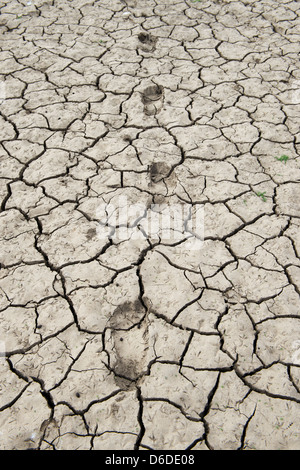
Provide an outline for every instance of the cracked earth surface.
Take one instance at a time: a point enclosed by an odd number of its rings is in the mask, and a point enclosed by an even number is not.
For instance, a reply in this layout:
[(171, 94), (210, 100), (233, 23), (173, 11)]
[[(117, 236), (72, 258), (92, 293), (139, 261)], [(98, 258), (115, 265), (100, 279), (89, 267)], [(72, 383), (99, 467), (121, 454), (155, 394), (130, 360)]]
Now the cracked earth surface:
[[(300, 250), (299, 167), (300, 77), (300, 1), (281, 0), (243, 1), (138, 0), (2, 0), (0, 11), (0, 82), (1, 88), (0, 125), (0, 264), (0, 449), (194, 449), (300, 449)], [(205, 236), (200, 250), (191, 250), (184, 237), (171, 244), (160, 237), (135, 240), (131, 233), (122, 240), (99, 236), (99, 204), (115, 204), (122, 197), (134, 205), (188, 205), (193, 212), (204, 208)], [(131, 230), (143, 232), (143, 219), (131, 216)]]

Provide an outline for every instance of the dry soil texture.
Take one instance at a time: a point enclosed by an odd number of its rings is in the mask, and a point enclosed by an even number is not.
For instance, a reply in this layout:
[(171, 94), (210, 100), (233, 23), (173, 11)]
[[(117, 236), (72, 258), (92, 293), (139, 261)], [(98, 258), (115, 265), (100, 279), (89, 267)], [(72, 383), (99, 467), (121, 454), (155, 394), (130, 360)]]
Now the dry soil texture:
[[(287, 0), (198, 1), (186, 0), (0, 0), (0, 42), (0, 268), (0, 449), (138, 449), (143, 450), (300, 449), (300, 206), (299, 126), (300, 118), (300, 2)], [(181, 225), (168, 227), (168, 221), (178, 221), (181, 208), (184, 213)], [(149, 229), (149, 214), (163, 219)]]

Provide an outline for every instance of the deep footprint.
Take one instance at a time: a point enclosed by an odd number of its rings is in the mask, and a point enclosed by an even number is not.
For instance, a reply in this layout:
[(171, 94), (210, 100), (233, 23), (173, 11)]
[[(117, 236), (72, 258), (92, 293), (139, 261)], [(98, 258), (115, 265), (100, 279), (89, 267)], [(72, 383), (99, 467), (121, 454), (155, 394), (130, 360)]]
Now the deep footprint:
[(157, 183), (161, 181), (165, 178), (169, 176), (169, 174), (171, 171), (171, 167), (164, 162), (156, 162), (151, 164), (150, 171), (150, 178), (153, 183)]
[(121, 0), (122, 4), (123, 3), (128, 7), (132, 8), (136, 7), (136, 0)]
[(147, 52), (152, 52), (155, 50), (157, 41), (157, 38), (147, 33), (141, 32), (138, 36), (139, 43), (139, 47), (142, 51)]
[(161, 110), (163, 106), (164, 94), (164, 90), (162, 86), (158, 85), (152, 85), (148, 87), (147, 87), (142, 94), (142, 102), (144, 105), (144, 113), (147, 115), (154, 115), (158, 114)]
[(110, 365), (115, 374), (115, 380), (117, 385), (122, 387), (126, 384), (126, 380), (131, 382), (136, 380), (146, 372), (149, 361), (152, 357), (153, 352), (149, 346), (148, 321), (145, 315), (145, 310), (139, 299), (134, 302), (126, 302), (116, 308), (109, 322), (109, 327), (107, 337), (107, 349), (110, 359)]

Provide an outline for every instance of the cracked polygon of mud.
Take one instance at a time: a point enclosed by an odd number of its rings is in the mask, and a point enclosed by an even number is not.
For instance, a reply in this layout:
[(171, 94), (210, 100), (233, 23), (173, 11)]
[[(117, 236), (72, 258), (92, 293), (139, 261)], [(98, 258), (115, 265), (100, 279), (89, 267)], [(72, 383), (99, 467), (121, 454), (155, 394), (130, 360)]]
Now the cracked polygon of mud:
[[(9, 448), (13, 450), (23, 450), (34, 449), (38, 446), (41, 436), (40, 427), (40, 423), (48, 419), (50, 415), (50, 410), (45, 400), (40, 393), (40, 387), (37, 383), (32, 383), (25, 389), (17, 401), (7, 408), (1, 411), (1, 427), (5, 425), (7, 432), (1, 436), (3, 447)], [(27, 419), (29, 414), (31, 417), (30, 421)], [(35, 396), (35, 401), (32, 400), (32, 396)], [(25, 414), (23, 409), (27, 410)]]
[[(122, 450), (299, 449), (300, 358), (299, 325), (300, 301), (299, 174), (299, 6), (298, 2), (208, 0), (204, 2), (151, 0), (141, 6), (137, 0), (56, 2), (11, 0), (0, 5), (0, 92), (0, 270), (0, 447), (4, 449), (118, 449)], [(170, 207), (189, 207), (184, 231), (171, 229), (171, 240), (163, 226), (148, 235), (147, 215), (163, 217)], [(135, 207), (124, 226), (123, 236), (109, 209)], [(192, 220), (203, 208), (205, 217), (204, 235), (193, 228)], [(196, 251), (184, 237), (192, 233), (200, 240)]]
[(162, 400), (157, 400), (153, 399), (145, 399), (143, 413), (143, 422), (146, 430), (141, 444), (151, 448), (158, 447), (162, 450), (167, 450), (171, 448), (179, 450), (185, 450), (195, 439), (195, 435), (198, 439), (204, 435), (204, 424), (200, 421), (189, 420), (183, 415), (179, 409), (166, 401)]

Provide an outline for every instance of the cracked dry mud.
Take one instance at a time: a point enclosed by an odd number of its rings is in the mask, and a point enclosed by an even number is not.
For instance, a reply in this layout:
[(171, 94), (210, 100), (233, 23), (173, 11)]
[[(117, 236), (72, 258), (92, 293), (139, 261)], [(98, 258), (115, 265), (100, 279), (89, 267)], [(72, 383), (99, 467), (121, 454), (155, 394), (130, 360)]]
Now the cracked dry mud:
[[(300, 2), (287, 0), (196, 1), (184, 0), (2, 0), (0, 10), (0, 141), (0, 346), (0, 449), (194, 449), (300, 449), (300, 206), (299, 126), (300, 122)], [(121, 241), (102, 233), (106, 226), (97, 211), (100, 204), (116, 205), (120, 199), (156, 212), (158, 206), (187, 205), (194, 214), (204, 207), (205, 235), (201, 249), (192, 251), (184, 237), (171, 244), (162, 237), (136, 239), (132, 234), (145, 231), (143, 215), (130, 214), (128, 222), (133, 231)]]

